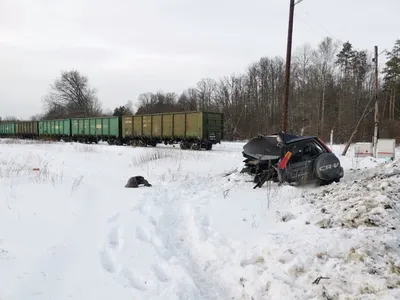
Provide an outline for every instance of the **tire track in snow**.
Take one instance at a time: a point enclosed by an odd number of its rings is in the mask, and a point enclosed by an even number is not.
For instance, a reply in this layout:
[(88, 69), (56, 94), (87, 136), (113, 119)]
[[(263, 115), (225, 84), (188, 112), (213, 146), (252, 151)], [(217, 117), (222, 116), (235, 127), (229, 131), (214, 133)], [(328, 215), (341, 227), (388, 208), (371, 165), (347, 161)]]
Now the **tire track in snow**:
[[(226, 242), (219, 238), (217, 234), (212, 232), (209, 225), (211, 221), (209, 217), (201, 214), (201, 205), (200, 200), (195, 195), (196, 203), (200, 205), (195, 210), (192, 206), (191, 199), (194, 193), (200, 193), (206, 188), (205, 184), (194, 186), (186, 183), (171, 190), (172, 186), (168, 187), (156, 192), (153, 200), (156, 205), (162, 208), (163, 212), (156, 225), (156, 232), (163, 244), (164, 252), (166, 252), (184, 268), (193, 283), (190, 299), (231, 299), (232, 295), (229, 294), (234, 290), (229, 284), (224, 285), (222, 279), (218, 275), (218, 268), (223, 268), (224, 261), (233, 251)], [(188, 299), (187, 293), (180, 299)], [(209, 178), (204, 178), (204, 182), (209, 182)]]
[[(196, 178), (197, 183), (203, 183), (195, 185), (190, 182), (178, 183), (172, 183), (167, 187), (154, 187), (143, 194), (140, 201), (131, 210), (122, 212), (108, 219), (111, 224), (104, 248), (103, 266), (123, 285), (132, 288), (136, 296), (150, 299), (166, 299), (171, 298), (184, 300), (205, 299), (231, 299), (236, 289), (232, 286), (232, 282), (225, 284), (220, 274), (227, 272), (225, 266), (228, 261), (231, 266), (234, 249), (216, 232), (211, 227), (212, 219), (202, 211), (210, 201), (210, 192), (206, 185), (211, 178)], [(124, 237), (121, 236), (121, 225), (124, 229)]]

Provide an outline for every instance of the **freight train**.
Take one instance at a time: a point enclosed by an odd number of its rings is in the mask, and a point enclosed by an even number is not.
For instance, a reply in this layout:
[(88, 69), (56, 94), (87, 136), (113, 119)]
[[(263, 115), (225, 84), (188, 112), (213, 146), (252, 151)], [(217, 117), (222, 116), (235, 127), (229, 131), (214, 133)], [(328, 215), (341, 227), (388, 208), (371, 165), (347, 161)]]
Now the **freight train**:
[(198, 150), (202, 149), (211, 150), (213, 144), (220, 143), (223, 138), (223, 113), (196, 111), (190, 112), (159, 113), (153, 114), (101, 117), (75, 118), (51, 120), (31, 121), (8, 121), (0, 122), (0, 138), (33, 139), (62, 140), (67, 142), (96, 143), (103, 141), (111, 145), (155, 146), (159, 143), (170, 144), (180, 144), (181, 149), (189, 149)]

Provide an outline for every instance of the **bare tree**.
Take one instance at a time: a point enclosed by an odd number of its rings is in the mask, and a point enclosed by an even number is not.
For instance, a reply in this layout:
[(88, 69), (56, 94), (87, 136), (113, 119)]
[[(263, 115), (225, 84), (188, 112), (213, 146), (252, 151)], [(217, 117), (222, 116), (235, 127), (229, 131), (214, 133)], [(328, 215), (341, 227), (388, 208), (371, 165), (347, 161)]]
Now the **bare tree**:
[(18, 118), (13, 116), (7, 116), (2, 119), (3, 122), (12, 121), (18, 121)]
[(215, 80), (210, 78), (206, 78), (201, 80), (197, 83), (197, 88), (196, 90), (199, 98), (200, 104), (199, 102), (200, 108), (200, 109), (205, 110), (212, 110), (212, 106), (215, 94), (215, 89), (216, 91), (217, 84)]
[(96, 89), (90, 87), (86, 76), (81, 75), (76, 69), (71, 71), (65, 71), (61, 72), (61, 78), (57, 79), (51, 86), (50, 92), (44, 97), (44, 101), (46, 108), (46, 117), (84, 117), (97, 116), (101, 115), (101, 105), (97, 97), (97, 93)]
[(334, 61), (339, 45), (338, 43), (333, 42), (332, 38), (327, 37), (318, 45), (318, 49), (314, 53), (314, 61), (316, 69), (318, 73), (317, 78), (320, 82), (318, 89), (320, 90), (320, 101), (318, 101), (319, 113), (319, 120), (318, 133), (324, 135), (325, 116), (326, 100), (326, 93), (328, 81), (333, 78), (333, 73), (335, 66)]
[(113, 115), (113, 111), (110, 109), (108, 108), (104, 110), (102, 114), (102, 116), (109, 116)]
[(35, 115), (30, 117), (30, 120), (33, 121), (38, 121), (43, 119), (43, 115), (41, 114), (37, 114)]
[(128, 100), (125, 106), (133, 115), (134, 111), (133, 102), (130, 100)]

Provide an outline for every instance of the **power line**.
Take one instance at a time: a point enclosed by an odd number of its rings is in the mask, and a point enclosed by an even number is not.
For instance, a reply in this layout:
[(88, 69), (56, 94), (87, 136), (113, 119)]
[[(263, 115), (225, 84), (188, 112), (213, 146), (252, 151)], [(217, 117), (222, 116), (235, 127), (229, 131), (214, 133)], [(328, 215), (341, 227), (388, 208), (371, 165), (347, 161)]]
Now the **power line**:
[[(340, 39), (338, 39), (337, 36), (333, 35), (329, 30), (320, 23), (316, 21), (316, 19), (311, 16), (309, 12), (305, 12), (305, 14), (307, 14), (310, 19), (331, 37), (338, 40), (342, 40)], [(312, 28), (314, 29), (309, 23), (296, 14), (296, 17), (299, 17), (301, 20)], [(387, 49), (384, 49), (377, 55), (380, 56), (388, 51)]]
[(321, 33), (323, 32), (317, 29), (316, 28), (316, 27), (312, 25), (302, 17), (299, 14), (295, 13), (296, 18), (297, 18), (302, 22), (309, 26), (310, 28), (319, 33)]
[[(337, 40), (342, 40), (338, 38), (334, 35), (325, 27), (314, 18), (311, 16), (309, 12), (305, 12), (306, 15), (318, 26), (321, 31), (318, 30), (319, 34), (320, 33), (323, 31), (331, 37)], [(316, 31), (317, 31), (317, 28), (313, 26), (306, 20), (302, 17), (296, 13), (296, 18), (299, 18), (299, 20), (306, 24), (312, 29)], [(388, 50), (387, 49), (383, 49), (378, 55), (378, 57), (382, 55), (383, 54), (387, 54)]]
[(310, 18), (311, 19), (312, 19), (315, 24), (316, 24), (330, 36), (333, 38), (336, 38), (336, 36), (335, 36), (328, 30), (318, 22), (307, 12), (305, 12)]

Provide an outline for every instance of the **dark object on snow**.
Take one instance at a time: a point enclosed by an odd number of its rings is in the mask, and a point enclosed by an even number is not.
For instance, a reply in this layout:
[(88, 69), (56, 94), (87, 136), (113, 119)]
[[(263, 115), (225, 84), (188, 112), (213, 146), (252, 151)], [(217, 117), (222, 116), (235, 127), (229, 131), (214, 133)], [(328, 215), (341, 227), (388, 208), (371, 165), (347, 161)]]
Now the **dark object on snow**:
[(315, 279), (312, 283), (313, 284), (317, 284), (318, 285), (320, 281), (320, 280), (325, 279), (327, 280), (331, 278), (327, 277), (319, 276), (319, 277)]
[(255, 185), (254, 188), (261, 187), (266, 181), (270, 180), (281, 183), (285, 182), (292, 183), (309, 183), (314, 181), (322, 185), (340, 181), (344, 174), (339, 160), (325, 144), (322, 140), (314, 136), (299, 136), (283, 133), (277, 133), (266, 136), (259, 136), (254, 138), (244, 145), (242, 154), (245, 158), (245, 165), (241, 172), (255, 175), (254, 180)]
[(124, 186), (127, 188), (138, 188), (139, 185), (142, 184), (147, 187), (151, 187), (152, 186), (144, 177), (140, 176), (136, 176), (129, 178), (129, 179), (126, 185)]

